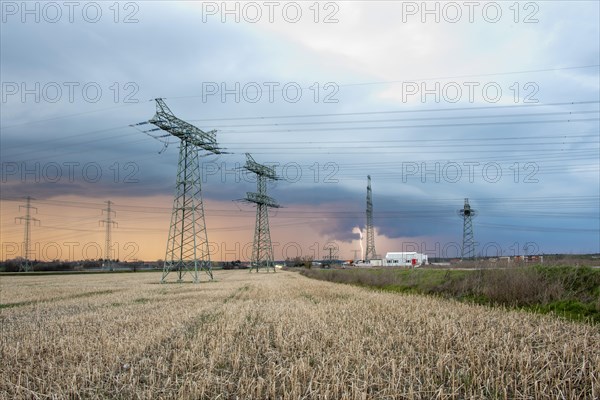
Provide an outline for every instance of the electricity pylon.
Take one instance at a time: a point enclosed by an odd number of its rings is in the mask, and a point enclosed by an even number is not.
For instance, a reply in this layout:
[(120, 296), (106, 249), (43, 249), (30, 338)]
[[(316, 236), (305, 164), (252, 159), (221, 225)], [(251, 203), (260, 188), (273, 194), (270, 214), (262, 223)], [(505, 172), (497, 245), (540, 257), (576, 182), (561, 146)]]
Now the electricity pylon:
[(31, 206), (31, 202), (32, 198), (28, 196), (26, 199), (26, 205), (19, 206), (19, 210), (24, 207), (26, 211), (26, 216), (16, 217), (15, 220), (18, 221), (25, 221), (24, 228), (24, 239), (22, 253), (22, 258), (19, 269), (20, 272), (27, 272), (31, 271), (30, 252), (31, 236), (31, 222), (39, 224), (40, 223), (39, 219), (31, 217), (31, 210), (33, 209), (37, 214), (37, 208)]
[(245, 201), (256, 205), (256, 220), (250, 271), (251, 273), (254, 268), (258, 273), (260, 268), (265, 268), (268, 273), (271, 267), (275, 273), (275, 268), (273, 264), (273, 250), (270, 233), (268, 215), (268, 208), (280, 208), (275, 199), (267, 196), (267, 180), (278, 180), (274, 167), (270, 167), (257, 163), (250, 154), (246, 153), (246, 159), (245, 169), (256, 174), (257, 178), (257, 192), (248, 192)]
[(463, 209), (458, 210), (458, 215), (463, 217), (463, 235), (462, 258), (465, 259), (473, 259), (475, 256), (475, 245), (473, 229), (472, 222), (472, 217), (475, 217), (477, 215), (477, 211), (471, 208), (467, 197), (466, 199), (465, 197)]
[[(156, 113), (152, 119), (137, 125), (149, 123), (158, 127), (147, 132), (163, 130), (180, 140), (178, 166), (175, 195), (161, 283), (165, 282), (170, 272), (175, 272), (177, 276), (177, 282), (182, 282), (186, 273), (191, 273), (194, 284), (200, 282), (199, 271), (205, 271), (211, 281), (213, 278), (201, 190), (200, 151), (204, 150), (210, 154), (222, 154), (216, 139), (216, 130), (206, 132), (176, 117), (161, 98), (156, 98)], [(170, 137), (168, 134), (161, 137)]]
[(373, 259), (377, 258), (375, 247), (375, 243), (373, 219), (372, 189), (371, 188), (371, 178), (368, 174), (367, 198), (366, 217), (367, 221), (366, 226), (366, 243), (365, 260)]
[(106, 219), (98, 221), (105, 226), (105, 254), (103, 267), (109, 269), (109, 271), (113, 271), (112, 253), (111, 252), (112, 245), (111, 234), (111, 230), (113, 226), (118, 226), (117, 222), (112, 220), (113, 214), (117, 214), (111, 210), (111, 205), (114, 204), (110, 201), (107, 201), (107, 208), (101, 211), (106, 212)]
[(339, 248), (336, 243), (332, 242), (328, 242), (323, 248), (323, 250), (327, 250), (329, 254), (328, 254), (327, 258), (329, 265), (333, 264), (333, 260), (338, 258), (338, 255), (337, 255)]

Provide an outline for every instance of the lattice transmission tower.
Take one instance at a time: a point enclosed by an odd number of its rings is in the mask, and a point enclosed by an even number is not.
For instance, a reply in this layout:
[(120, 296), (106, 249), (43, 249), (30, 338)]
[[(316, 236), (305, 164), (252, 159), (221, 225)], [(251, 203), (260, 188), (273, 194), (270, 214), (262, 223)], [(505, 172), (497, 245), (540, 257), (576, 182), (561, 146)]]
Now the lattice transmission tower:
[(323, 248), (323, 250), (329, 251), (327, 255), (326, 253), (326, 259), (328, 260), (327, 264), (332, 265), (333, 265), (334, 261), (338, 259), (339, 246), (336, 243), (332, 242), (327, 242)]
[(274, 167), (265, 166), (256, 162), (250, 154), (246, 153), (246, 159), (245, 169), (257, 175), (257, 192), (248, 192), (244, 201), (255, 204), (256, 208), (256, 221), (250, 272), (255, 268), (257, 273), (263, 267), (268, 273), (271, 268), (275, 272), (272, 242), (271, 240), (268, 216), (268, 208), (280, 208), (276, 200), (267, 195), (267, 184), (268, 180), (278, 180)]
[(113, 203), (110, 201), (106, 201), (108, 207), (101, 211), (106, 213), (106, 218), (98, 222), (105, 226), (105, 253), (103, 267), (109, 270), (109, 271), (113, 271), (112, 244), (111, 231), (113, 226), (118, 226), (117, 222), (112, 219), (116, 214), (111, 208)]
[(31, 206), (31, 202), (32, 198), (28, 196), (26, 199), (26, 204), (18, 206), (20, 211), (23, 207), (25, 209), (26, 215), (20, 217), (16, 217), (15, 220), (20, 222), (24, 221), (24, 239), (22, 251), (22, 259), (19, 267), (19, 271), (26, 272), (31, 271), (32, 267), (30, 258), (31, 252), (31, 223), (36, 224), (40, 224), (40, 220), (32, 217), (31, 214), (31, 210), (35, 210), (37, 214), (37, 208)]
[(373, 206), (372, 199), (371, 178), (368, 174), (367, 196), (366, 217), (367, 221), (366, 226), (366, 243), (365, 260), (374, 259), (378, 259), (377, 254), (375, 248), (375, 238), (373, 220)]
[(175, 195), (161, 283), (165, 282), (168, 275), (172, 272), (177, 273), (177, 282), (182, 282), (185, 275), (189, 272), (194, 283), (200, 283), (199, 272), (205, 271), (211, 281), (213, 277), (201, 189), (200, 151), (204, 150), (208, 154), (223, 154), (216, 141), (216, 130), (205, 132), (195, 126), (176, 117), (161, 98), (156, 98), (156, 113), (152, 119), (135, 125), (141, 125), (149, 123), (158, 127), (147, 132), (162, 130), (169, 133), (156, 138), (169, 138), (171, 134), (180, 141)]
[(475, 256), (475, 245), (473, 229), (472, 222), (472, 218), (477, 215), (477, 211), (471, 208), (467, 197), (464, 200), (464, 205), (462, 209), (458, 210), (458, 215), (463, 217), (463, 234), (462, 257), (464, 259), (473, 259)]

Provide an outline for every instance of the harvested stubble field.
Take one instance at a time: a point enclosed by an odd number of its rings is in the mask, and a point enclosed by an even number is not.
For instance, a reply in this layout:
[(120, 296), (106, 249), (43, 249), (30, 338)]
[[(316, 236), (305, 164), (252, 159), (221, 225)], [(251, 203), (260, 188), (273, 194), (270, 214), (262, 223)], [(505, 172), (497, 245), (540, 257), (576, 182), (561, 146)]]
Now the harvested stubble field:
[(416, 295), (395, 294), (310, 279), (293, 272), (250, 274), (246, 271), (216, 271), (214, 283), (157, 285), (158, 273), (23, 277), (0, 277), (1, 333), (0, 395), (3, 399), (24, 398), (109, 398), (113, 399), (158, 398), (229, 398), (426, 399), (434, 398), (591, 399), (600, 397), (600, 328), (529, 313), (505, 310)]

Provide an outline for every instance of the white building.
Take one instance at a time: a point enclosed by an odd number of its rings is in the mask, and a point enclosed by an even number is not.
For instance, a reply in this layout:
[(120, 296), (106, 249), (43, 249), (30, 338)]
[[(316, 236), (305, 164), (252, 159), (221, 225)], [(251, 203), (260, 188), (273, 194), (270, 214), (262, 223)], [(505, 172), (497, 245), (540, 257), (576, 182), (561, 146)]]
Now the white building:
[(428, 255), (415, 252), (388, 252), (384, 260), (384, 266), (413, 266), (417, 267), (423, 265), (428, 265)]
[(388, 252), (384, 259), (374, 259), (357, 261), (354, 265), (361, 267), (417, 267), (428, 264), (428, 255), (415, 252)]

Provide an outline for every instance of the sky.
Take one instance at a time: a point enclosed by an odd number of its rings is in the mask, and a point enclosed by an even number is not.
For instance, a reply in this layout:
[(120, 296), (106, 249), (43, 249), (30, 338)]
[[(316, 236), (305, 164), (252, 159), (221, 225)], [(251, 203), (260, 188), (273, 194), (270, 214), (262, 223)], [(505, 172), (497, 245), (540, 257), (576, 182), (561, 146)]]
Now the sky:
[(360, 258), (359, 230), (365, 231), (367, 174), (372, 180), (376, 252), (419, 251), (433, 257), (460, 257), (464, 222), (458, 214), (466, 198), (477, 213), (472, 222), (478, 256), (600, 252), (600, 13), (598, 1), (509, 1), (487, 2), (336, 1), (216, 2), (182, 1), (77, 2), (1, 1), (0, 52), (1, 260), (23, 255), (25, 198), (31, 196), (31, 259), (97, 259), (104, 256), (107, 200), (111, 202), (113, 258), (124, 260), (164, 259), (177, 173), (178, 143), (145, 125), (130, 126), (151, 119), (156, 111), (154, 98), (163, 98), (175, 115), (205, 131), (216, 129), (218, 143), (228, 154), (203, 154), (201, 168), (206, 223), (212, 260), (248, 260), (254, 234), (255, 208), (239, 200), (256, 189), (255, 179), (242, 170), (247, 152), (259, 163), (273, 166), (281, 179), (268, 185), (268, 194), (283, 206), (270, 212), (270, 226), (276, 260), (301, 255), (324, 259), (333, 245), (338, 259)]

